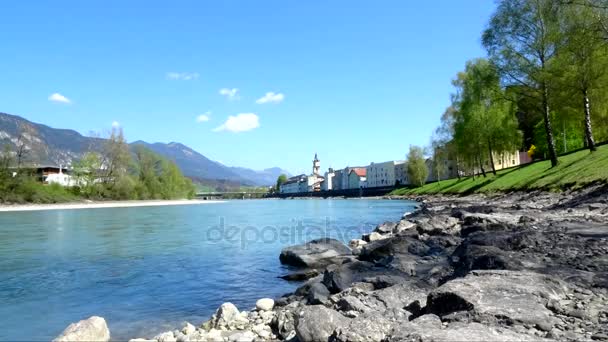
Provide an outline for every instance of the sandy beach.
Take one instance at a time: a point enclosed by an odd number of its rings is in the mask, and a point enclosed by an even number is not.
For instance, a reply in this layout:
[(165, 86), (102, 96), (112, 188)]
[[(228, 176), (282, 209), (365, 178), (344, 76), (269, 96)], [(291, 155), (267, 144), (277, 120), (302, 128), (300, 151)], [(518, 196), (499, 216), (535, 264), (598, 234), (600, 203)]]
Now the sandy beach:
[(110, 208), (129, 207), (142, 207), (165, 206), (193, 205), (221, 203), (225, 201), (207, 200), (151, 200), (147, 201), (119, 201), (97, 202), (92, 201), (86, 202), (52, 204), (36, 204), (14, 205), (0, 205), (0, 212), (36, 211), (47, 210), (61, 210), (84, 209)]

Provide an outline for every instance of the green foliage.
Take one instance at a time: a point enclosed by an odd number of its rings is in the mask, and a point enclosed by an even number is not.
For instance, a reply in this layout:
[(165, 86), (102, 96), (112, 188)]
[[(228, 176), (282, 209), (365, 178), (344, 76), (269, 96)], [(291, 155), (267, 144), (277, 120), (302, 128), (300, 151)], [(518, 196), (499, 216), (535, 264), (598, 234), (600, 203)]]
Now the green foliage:
[(410, 146), (409, 152), (407, 158), (407, 174), (411, 185), (416, 186), (420, 186), (424, 185), (428, 177), (428, 169), (426, 163), (425, 164), (424, 152), (422, 148), (418, 146)]
[(280, 190), (280, 186), (287, 181), (287, 176), (285, 174), (281, 174), (277, 179), (276, 186), (276, 191), (279, 192)]

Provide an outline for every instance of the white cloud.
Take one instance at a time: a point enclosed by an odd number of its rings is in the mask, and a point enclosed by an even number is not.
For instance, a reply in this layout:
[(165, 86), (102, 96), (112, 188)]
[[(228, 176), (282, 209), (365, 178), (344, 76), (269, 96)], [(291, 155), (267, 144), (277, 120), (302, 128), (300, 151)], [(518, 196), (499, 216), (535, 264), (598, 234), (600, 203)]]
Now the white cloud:
[(259, 122), (259, 118), (256, 114), (252, 113), (241, 113), (234, 116), (229, 116), (227, 120), (220, 126), (212, 130), (216, 132), (223, 131), (227, 131), (236, 133), (248, 131), (252, 130), (260, 126)]
[(210, 120), (210, 118), (211, 112), (209, 111), (205, 113), (197, 116), (196, 118), (196, 122), (200, 123), (202, 122), (206, 122)]
[(71, 100), (64, 96), (59, 93), (54, 93), (48, 97), (48, 100), (52, 102), (62, 103), (69, 104), (71, 103)]
[(115, 128), (116, 128), (120, 127), (120, 123), (117, 121), (113, 121), (112, 123), (112, 127)]
[(239, 94), (238, 96), (239, 89), (237, 88), (233, 88), (231, 89), (227, 88), (223, 88), (219, 90), (219, 94), (225, 96), (230, 100), (238, 100), (239, 98)]
[(198, 79), (200, 75), (196, 72), (167, 72), (166, 74), (166, 78), (170, 80), (182, 80), (186, 81)]
[(267, 92), (264, 96), (257, 100), (256, 101), (257, 104), (275, 103), (279, 103), (283, 101), (285, 97), (284, 94), (281, 93)]

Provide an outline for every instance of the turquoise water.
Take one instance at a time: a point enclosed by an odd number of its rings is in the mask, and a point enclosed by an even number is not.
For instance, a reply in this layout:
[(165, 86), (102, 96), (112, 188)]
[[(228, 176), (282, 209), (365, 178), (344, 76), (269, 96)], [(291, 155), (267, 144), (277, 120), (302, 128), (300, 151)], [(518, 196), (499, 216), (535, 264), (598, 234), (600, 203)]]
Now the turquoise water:
[(0, 340), (49, 340), (58, 335), (68, 324), (97, 314), (107, 320), (113, 339), (150, 337), (159, 332), (177, 328), (184, 320), (199, 324), (210, 316), (221, 303), (228, 301), (235, 303), (241, 310), (250, 309), (259, 297), (276, 297), (293, 290), (299, 285), (276, 278), (290, 271), (279, 263), (278, 256), (282, 247), (326, 235), (346, 241), (359, 236), (385, 220), (398, 220), (404, 212), (411, 210), (413, 202), (380, 200), (258, 200), (182, 206), (96, 209), (0, 213)]

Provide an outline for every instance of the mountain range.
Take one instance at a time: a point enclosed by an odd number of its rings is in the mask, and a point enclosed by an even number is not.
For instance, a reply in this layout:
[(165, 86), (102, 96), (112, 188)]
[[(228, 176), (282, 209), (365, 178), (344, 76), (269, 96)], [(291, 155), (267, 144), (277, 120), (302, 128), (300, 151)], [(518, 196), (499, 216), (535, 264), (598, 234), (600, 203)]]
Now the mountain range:
[[(8, 146), (13, 149), (18, 145), (24, 145), (27, 151), (26, 163), (41, 165), (69, 165), (83, 156), (86, 152), (100, 150), (104, 142), (102, 138), (87, 137), (73, 130), (53, 128), (45, 125), (31, 122), (19, 116), (4, 113), (0, 113), (0, 146)], [(290, 174), (286, 171), (278, 167), (267, 168), (263, 170), (254, 170), (242, 167), (231, 167), (209, 159), (202, 154), (185, 145), (177, 142), (163, 143), (150, 143), (139, 140), (129, 144), (131, 148), (142, 145), (162, 156), (175, 162), (185, 175), (196, 180), (224, 180), (248, 186), (265, 186), (274, 184), (280, 174)]]

